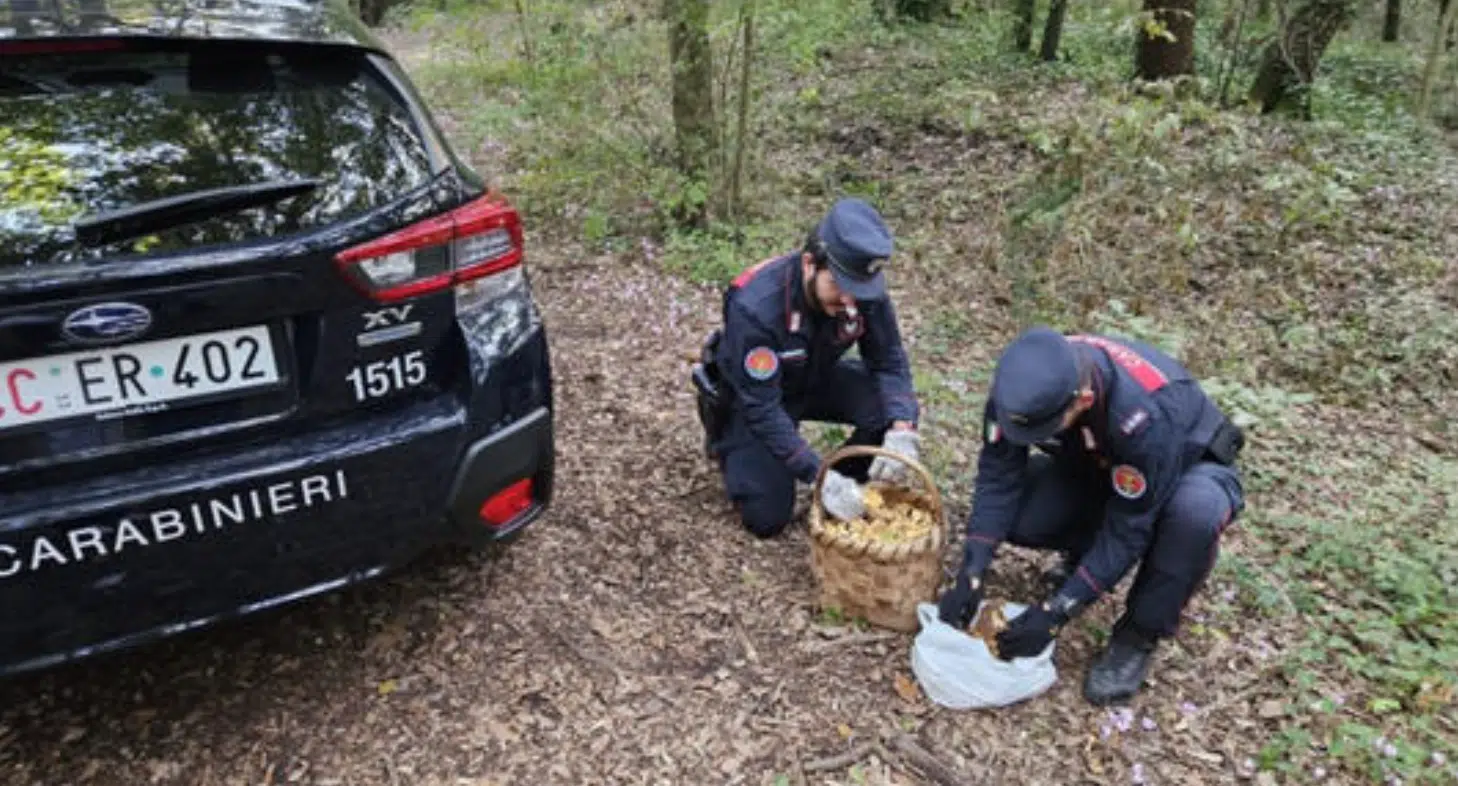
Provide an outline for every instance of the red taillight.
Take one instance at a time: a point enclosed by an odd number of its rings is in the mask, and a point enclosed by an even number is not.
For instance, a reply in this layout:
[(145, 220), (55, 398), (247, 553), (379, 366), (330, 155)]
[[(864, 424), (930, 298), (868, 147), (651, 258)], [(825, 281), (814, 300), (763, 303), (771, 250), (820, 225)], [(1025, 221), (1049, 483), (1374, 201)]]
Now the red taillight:
[(428, 219), (374, 240), (340, 252), (336, 258), (342, 272), (352, 285), (377, 301), (394, 301), (417, 296), (512, 268), (520, 264), (523, 257), (523, 235), (518, 212), (500, 195), (489, 194), (448, 213)]
[(525, 479), (515, 483), (494, 495), (481, 506), (478, 516), (483, 523), (495, 529), (505, 525), (529, 508), (532, 502), (533, 483), (531, 479)]

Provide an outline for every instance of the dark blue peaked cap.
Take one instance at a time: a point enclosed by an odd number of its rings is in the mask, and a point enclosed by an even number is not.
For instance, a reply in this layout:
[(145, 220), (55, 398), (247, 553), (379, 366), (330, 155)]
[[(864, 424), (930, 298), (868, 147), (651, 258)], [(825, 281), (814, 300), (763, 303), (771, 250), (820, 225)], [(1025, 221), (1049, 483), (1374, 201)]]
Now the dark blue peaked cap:
[(877, 211), (863, 200), (852, 198), (838, 200), (818, 226), (818, 235), (823, 244), (831, 272), (841, 290), (858, 300), (876, 300), (886, 297), (886, 287), (882, 267), (893, 252), (892, 234)]
[(1005, 349), (997, 364), (993, 381), (992, 398), (999, 428), (1007, 439), (1017, 444), (1033, 444), (1050, 438), (1061, 430), (1062, 415), (1073, 402), (1078, 392), (1079, 374), (1076, 355), (1073, 347), (1062, 334), (1049, 328), (1039, 326), (1025, 331)]

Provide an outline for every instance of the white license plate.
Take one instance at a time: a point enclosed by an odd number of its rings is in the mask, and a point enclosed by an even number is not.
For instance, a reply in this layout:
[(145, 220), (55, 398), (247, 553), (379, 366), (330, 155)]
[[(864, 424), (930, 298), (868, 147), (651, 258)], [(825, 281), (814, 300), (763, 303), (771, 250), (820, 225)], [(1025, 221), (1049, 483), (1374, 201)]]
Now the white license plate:
[(269, 330), (264, 325), (163, 340), (0, 363), (0, 433), (42, 423), (88, 416), (100, 419), (163, 411), (180, 402), (197, 403), (198, 399), (226, 397), (277, 386), (281, 380)]

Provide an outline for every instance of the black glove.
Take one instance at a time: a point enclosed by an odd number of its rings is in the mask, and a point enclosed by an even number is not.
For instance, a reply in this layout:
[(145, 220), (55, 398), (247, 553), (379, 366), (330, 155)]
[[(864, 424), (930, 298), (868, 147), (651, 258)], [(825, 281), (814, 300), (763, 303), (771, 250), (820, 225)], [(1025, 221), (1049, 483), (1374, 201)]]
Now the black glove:
[(998, 655), (1002, 660), (1010, 660), (1016, 657), (1031, 657), (1039, 654), (1052, 642), (1069, 618), (1066, 613), (1054, 612), (1047, 603), (1030, 607), (1008, 623), (1008, 627), (996, 636)]
[(964, 630), (969, 625), (982, 601), (981, 577), (975, 577), (966, 572), (960, 572), (953, 588), (943, 595), (939, 605), (939, 617), (945, 623)]

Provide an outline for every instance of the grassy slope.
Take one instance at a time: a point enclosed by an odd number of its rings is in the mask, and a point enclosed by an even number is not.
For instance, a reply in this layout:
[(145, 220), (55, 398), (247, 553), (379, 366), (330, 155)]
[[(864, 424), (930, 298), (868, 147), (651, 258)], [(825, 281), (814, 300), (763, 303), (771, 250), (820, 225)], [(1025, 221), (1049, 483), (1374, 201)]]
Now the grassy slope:
[[(1441, 139), (1401, 109), (1421, 62), (1402, 49), (1377, 45), (1369, 20), (1336, 43), (1316, 95), (1317, 123), (1300, 125), (1134, 93), (1127, 87), (1130, 3), (1072, 4), (1063, 63), (1035, 67), (1001, 50), (1007, 20), (978, 11), (949, 27), (886, 29), (863, 2), (760, 0), (754, 106), (747, 151), (746, 220), (699, 235), (668, 229), (664, 218), (685, 191), (667, 166), (672, 144), (663, 27), (639, 2), (534, 3), (524, 28), (505, 2), (416, 12), (408, 22), (431, 57), (414, 73), (462, 147), (522, 204), (537, 237), (568, 236), (626, 255), (647, 254), (677, 274), (717, 282), (750, 261), (789, 247), (836, 194), (873, 198), (896, 228), (901, 251), (896, 283), (928, 413), (931, 460), (948, 493), (964, 511), (987, 368), (1001, 343), (1029, 320), (1134, 333), (1180, 352), (1254, 431), (1247, 462), (1250, 508), (1218, 569), (1207, 617), (1189, 627), (1183, 646), (1201, 648), (1241, 630), (1270, 640), (1269, 667), (1243, 689), (1275, 690), (1260, 722), (1272, 734), (1261, 767), (1435, 783), (1453, 777), (1458, 745), (1453, 692), (1458, 683), (1458, 523), (1449, 501), (1458, 475), (1450, 423), (1458, 318), (1453, 317), (1458, 162)], [(715, 32), (717, 66), (731, 76), (735, 4), (726, 4)], [(1201, 73), (1214, 74), (1221, 64), (1213, 17), (1200, 25)], [(1426, 30), (1423, 17), (1409, 13), (1410, 41)], [(729, 82), (718, 105), (736, 100)], [(523, 31), (534, 59), (521, 57)]]

